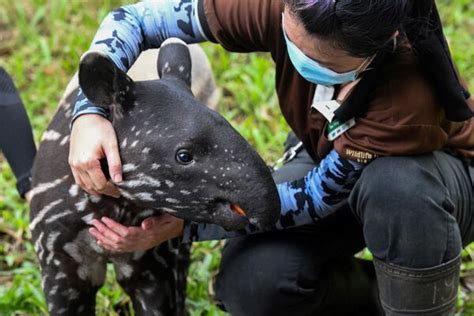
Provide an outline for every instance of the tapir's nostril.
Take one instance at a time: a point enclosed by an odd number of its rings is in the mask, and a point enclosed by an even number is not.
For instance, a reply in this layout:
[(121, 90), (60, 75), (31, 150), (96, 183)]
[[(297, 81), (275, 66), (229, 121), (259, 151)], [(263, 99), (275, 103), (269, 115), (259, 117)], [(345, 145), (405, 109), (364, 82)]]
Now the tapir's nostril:
[(250, 225), (251, 224), (257, 226), (258, 224), (258, 219), (254, 218), (249, 218)]

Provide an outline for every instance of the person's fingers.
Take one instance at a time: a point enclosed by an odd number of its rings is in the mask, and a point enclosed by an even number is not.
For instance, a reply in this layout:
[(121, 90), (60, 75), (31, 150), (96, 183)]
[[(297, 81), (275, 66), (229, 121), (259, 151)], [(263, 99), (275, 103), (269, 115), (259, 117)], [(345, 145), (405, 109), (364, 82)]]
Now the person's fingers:
[(79, 172), (75, 169), (77, 168), (71, 167), (71, 170), (76, 184), (82, 188), (85, 187), (85, 186), (81, 178)]
[(81, 178), (84, 186), (82, 188), (87, 192), (90, 194), (98, 196), (100, 196), (100, 193), (95, 190), (91, 179), (90, 178), (87, 172), (80, 170), (79, 171), (79, 175)]
[(101, 192), (106, 195), (116, 198), (119, 198), (121, 195), (120, 191), (118, 189), (113, 183), (109, 182), (108, 181), (105, 187)]
[(88, 166), (86, 170), (88, 176), (91, 181), (93, 188), (96, 192), (103, 193), (103, 191), (106, 187), (107, 183), (107, 180), (101, 168), (100, 161), (98, 160), (93, 160), (88, 163)]
[(99, 246), (111, 252), (125, 252), (125, 251), (120, 245), (112, 243), (113, 242), (108, 241), (105, 239), (106, 240), (101, 240), (97, 242)]
[(73, 175), (76, 182), (83, 190), (90, 194), (96, 195), (100, 195), (95, 191), (93, 190), (90, 184), (90, 180), (88, 183), (87, 178), (88, 180), (87, 174), (83, 174), (80, 170), (76, 168), (72, 168)]
[(160, 222), (160, 220), (156, 217), (148, 217), (150, 218), (146, 218), (142, 223), (141, 226), (143, 230), (152, 230), (155, 225), (155, 224)]
[(95, 237), (98, 242), (103, 241), (101, 240), (105, 239), (105, 235), (104, 237), (96, 228), (93, 227), (89, 229), (89, 233), (93, 236)]
[(101, 241), (110, 241), (116, 243), (122, 242), (122, 238), (116, 233), (109, 228), (100, 221), (98, 220), (94, 220), (93, 219), (92, 224), (105, 238), (106, 239)]
[(101, 220), (107, 227), (119, 235), (125, 238), (130, 237), (135, 234), (134, 233), (130, 228), (123, 225), (113, 220), (106, 217), (102, 217)]
[(107, 238), (103, 235), (95, 228), (90, 228), (89, 230), (90, 234), (94, 236), (96, 238), (97, 242), (98, 245), (103, 248), (110, 251), (116, 252), (121, 250), (119, 245), (111, 243), (112, 242), (107, 241)]
[(109, 139), (103, 146), (103, 148), (107, 161), (110, 175), (113, 181), (118, 183), (122, 181), (122, 166), (116, 137)]

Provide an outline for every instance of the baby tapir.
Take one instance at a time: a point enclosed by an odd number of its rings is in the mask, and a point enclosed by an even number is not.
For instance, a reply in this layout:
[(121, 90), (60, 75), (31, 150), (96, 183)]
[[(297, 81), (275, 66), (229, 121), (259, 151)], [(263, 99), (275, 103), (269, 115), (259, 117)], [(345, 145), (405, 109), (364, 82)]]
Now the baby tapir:
[[(184, 219), (218, 224), (227, 229), (238, 229), (250, 222), (263, 228), (273, 225), (279, 214), (279, 198), (269, 170), (251, 146), (216, 112), (211, 110), (195, 98), (190, 90), (191, 78), (191, 62), (189, 50), (183, 42), (173, 39), (163, 44), (159, 54), (158, 71), (161, 79), (135, 82), (101, 53), (90, 52), (82, 57), (79, 69), (79, 83), (86, 96), (93, 102), (110, 110), (112, 122), (117, 134), (123, 166), (124, 181), (118, 184), (122, 198), (97, 197), (86, 194), (75, 183), (68, 164), (70, 102), (75, 92), (70, 92), (71, 98), (66, 98), (46, 131), (35, 162), (33, 173), (34, 196), (31, 205), (31, 231), (42, 272), (42, 285), (51, 315), (94, 315), (96, 293), (104, 281), (107, 262), (113, 262), (118, 281), (130, 296), (137, 315), (184, 315), (185, 279), (190, 247), (175, 240), (145, 252), (120, 254), (103, 251), (88, 232), (92, 219), (107, 216), (126, 225), (139, 225), (143, 219), (165, 212)], [(234, 210), (244, 210), (245, 214)]]

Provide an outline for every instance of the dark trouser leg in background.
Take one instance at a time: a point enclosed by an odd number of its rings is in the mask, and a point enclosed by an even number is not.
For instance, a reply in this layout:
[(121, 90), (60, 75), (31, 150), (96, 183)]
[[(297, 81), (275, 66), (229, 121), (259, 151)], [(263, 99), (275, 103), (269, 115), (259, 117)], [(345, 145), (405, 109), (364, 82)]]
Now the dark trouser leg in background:
[(1, 66), (0, 69), (0, 149), (4, 154), (8, 161), (17, 179), (17, 188), (21, 197), (30, 190), (30, 182), (31, 170), (36, 152), (36, 148), (34, 142), (31, 127), (25, 110), (23, 104), (11, 78)]
[[(376, 315), (375, 275), (371, 266), (367, 270), (365, 264), (353, 258), (354, 254), (365, 247), (361, 227), (348, 207), (317, 224), (288, 230), (250, 236), (229, 240), (224, 250), (219, 274), (215, 283), (216, 297), (233, 316), (247, 315), (270, 316), (287, 315), (359, 315)], [(280, 182), (293, 180), (303, 177), (315, 164), (304, 150), (297, 157), (274, 174), (275, 181)]]
[(350, 205), (362, 224), (366, 243), (374, 256), (381, 300), (387, 315), (454, 315), (455, 304), (459, 274), (459, 257), (462, 247), (473, 240), (472, 216), (474, 209), (472, 185), (465, 167), (460, 160), (442, 152), (436, 152), (432, 154), (413, 157), (395, 157), (379, 158), (367, 166), (351, 194)]

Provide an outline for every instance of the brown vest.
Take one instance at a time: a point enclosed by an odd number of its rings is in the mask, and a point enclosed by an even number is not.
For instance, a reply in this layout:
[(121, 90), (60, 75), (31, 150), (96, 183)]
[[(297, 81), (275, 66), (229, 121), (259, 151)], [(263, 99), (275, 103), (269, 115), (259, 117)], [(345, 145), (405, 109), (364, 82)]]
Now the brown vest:
[[(458, 123), (446, 120), (442, 107), (437, 100), (429, 79), (424, 76), (411, 49), (407, 46), (401, 48), (384, 64), (378, 85), (370, 95), (366, 113), (360, 117), (356, 117), (356, 125), (332, 142), (328, 141), (325, 131), (328, 121), (311, 106), (316, 86), (304, 80), (296, 71), (289, 58), (281, 26), (281, 15), (283, 8), (280, 0), (204, 0), (204, 10), (211, 37), (226, 49), (233, 52), (251, 52), (255, 51), (270, 52), (276, 66), (276, 87), (282, 113), (293, 130), (304, 143), (307, 150), (316, 161), (325, 157), (333, 147), (343, 157), (361, 162), (367, 162), (379, 156), (398, 155), (413, 155), (427, 153), (441, 149), (450, 149), (469, 158), (474, 158), (474, 118)], [(470, 106), (474, 111), (474, 99), (468, 101)]]

